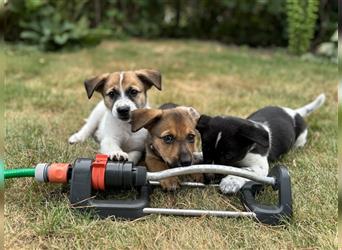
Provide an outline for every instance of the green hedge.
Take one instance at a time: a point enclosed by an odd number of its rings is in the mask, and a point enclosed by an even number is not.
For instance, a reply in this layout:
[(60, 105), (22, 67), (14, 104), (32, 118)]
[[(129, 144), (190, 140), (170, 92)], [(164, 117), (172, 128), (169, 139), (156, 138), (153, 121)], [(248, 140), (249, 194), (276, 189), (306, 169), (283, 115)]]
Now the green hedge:
[[(6, 6), (0, 13), (0, 18), (5, 24), (0, 27), (5, 36), (5, 40), (13, 42), (22, 41), (37, 45), (44, 50), (55, 50), (69, 46), (76, 46), (96, 43), (106, 36), (117, 37), (132, 36), (150, 38), (164, 37), (212, 39), (231, 44), (243, 44), (251, 46), (287, 46), (288, 40), (287, 4), (288, 0), (147, 0), (46, 0), (10, 0)], [(337, 1), (320, 0), (319, 20), (314, 24), (313, 46), (328, 39), (336, 28), (337, 20)]]

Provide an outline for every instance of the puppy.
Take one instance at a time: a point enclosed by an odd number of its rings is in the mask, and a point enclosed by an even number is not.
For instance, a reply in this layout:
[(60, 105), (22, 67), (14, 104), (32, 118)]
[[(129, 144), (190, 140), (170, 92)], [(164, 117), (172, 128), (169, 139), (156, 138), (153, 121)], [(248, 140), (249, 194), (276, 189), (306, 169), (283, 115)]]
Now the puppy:
[(143, 129), (136, 133), (131, 132), (130, 120), (132, 111), (143, 108), (148, 108), (147, 96), (147, 92), (153, 85), (161, 91), (161, 76), (160, 71), (144, 69), (135, 71), (126, 71), (103, 74), (87, 80), (84, 83), (89, 100), (95, 91), (100, 92), (103, 98), (94, 109), (91, 113), (84, 126), (76, 133), (69, 138), (69, 143), (73, 143), (82, 142), (90, 136), (96, 131), (95, 136), (100, 143), (100, 152), (107, 155), (114, 160), (127, 160), (132, 161), (136, 164), (141, 157), (147, 135), (147, 131)]
[[(320, 107), (325, 102), (325, 95), (321, 94), (312, 102), (298, 109), (293, 109), (282, 107), (268, 106), (257, 111), (245, 119), (230, 116), (224, 117), (219, 116), (213, 117), (202, 115), (199, 120), (197, 126), (202, 138), (203, 161), (207, 164), (212, 164), (231, 165), (249, 170), (261, 176), (267, 176), (269, 168), (268, 160), (273, 161), (277, 159), (292, 148), (301, 147), (306, 143), (307, 133), (307, 127), (303, 118), (307, 116), (312, 112)], [(223, 193), (236, 193), (249, 180), (236, 176), (227, 176), (221, 180), (220, 188)]]
[[(193, 164), (196, 159), (195, 148), (197, 133), (195, 129), (197, 121), (200, 115), (194, 108), (189, 107), (177, 106), (174, 104), (165, 104), (160, 107), (160, 109), (145, 109), (135, 110), (132, 114), (131, 122), (132, 126), (132, 131), (136, 132), (143, 128), (147, 129), (149, 133), (146, 143), (146, 155), (145, 162), (148, 170), (152, 172), (160, 171), (176, 167), (185, 167)], [(179, 186), (181, 180), (177, 177), (172, 177), (161, 180), (161, 186), (164, 190), (171, 191), (176, 190)], [(196, 174), (191, 176), (194, 181), (203, 182), (203, 174)]]

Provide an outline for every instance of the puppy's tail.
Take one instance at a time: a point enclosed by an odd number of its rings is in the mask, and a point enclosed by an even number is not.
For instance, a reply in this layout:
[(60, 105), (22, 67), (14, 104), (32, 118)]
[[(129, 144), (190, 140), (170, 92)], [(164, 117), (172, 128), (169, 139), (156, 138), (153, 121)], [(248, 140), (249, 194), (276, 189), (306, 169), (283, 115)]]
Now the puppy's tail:
[(307, 116), (324, 104), (326, 98), (324, 93), (322, 93), (312, 102), (302, 107), (295, 110), (295, 112), (299, 114), (303, 117), (305, 117)]

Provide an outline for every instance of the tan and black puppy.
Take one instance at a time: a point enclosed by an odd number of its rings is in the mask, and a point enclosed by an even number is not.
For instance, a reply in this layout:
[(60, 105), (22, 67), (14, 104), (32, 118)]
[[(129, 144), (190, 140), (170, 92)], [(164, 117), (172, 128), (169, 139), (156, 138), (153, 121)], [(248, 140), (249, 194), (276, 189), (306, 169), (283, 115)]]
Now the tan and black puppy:
[[(174, 104), (166, 104), (157, 109), (142, 109), (133, 111), (131, 119), (132, 131), (136, 132), (143, 128), (147, 129), (149, 133), (146, 142), (146, 156), (145, 160), (148, 171), (154, 172), (176, 167), (185, 167), (193, 164), (197, 155), (195, 143), (197, 138), (197, 133), (195, 128), (200, 115), (194, 108), (190, 107), (178, 106)], [(171, 177), (161, 181), (161, 185), (164, 190), (172, 191), (178, 188), (181, 180), (177, 177)], [(193, 181), (203, 182), (203, 174), (195, 174), (190, 176)]]
[(131, 112), (136, 109), (149, 108), (147, 97), (147, 92), (153, 85), (161, 91), (161, 75), (159, 71), (148, 69), (142, 69), (142, 70), (107, 73), (88, 79), (84, 83), (88, 98), (90, 99), (95, 91), (100, 93), (103, 99), (93, 110), (87, 120), (86, 124), (76, 133), (69, 138), (70, 143), (82, 142), (94, 133), (100, 144), (100, 152), (108, 155), (112, 160), (127, 160), (132, 161), (136, 164), (139, 160), (144, 150), (145, 139), (148, 133), (146, 130), (141, 130), (137, 133), (132, 133), (130, 124)]

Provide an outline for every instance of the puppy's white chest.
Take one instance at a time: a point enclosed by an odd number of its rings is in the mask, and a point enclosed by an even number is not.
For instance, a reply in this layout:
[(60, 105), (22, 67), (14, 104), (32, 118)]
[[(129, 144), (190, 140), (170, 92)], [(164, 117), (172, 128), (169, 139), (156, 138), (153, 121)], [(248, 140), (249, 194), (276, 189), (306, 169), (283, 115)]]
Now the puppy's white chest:
[(264, 167), (268, 166), (268, 161), (266, 156), (263, 156), (259, 154), (249, 153), (247, 153), (245, 157), (235, 165), (242, 167), (260, 166)]
[(103, 118), (97, 132), (97, 136), (100, 141), (108, 137), (114, 140), (117, 144), (121, 146), (124, 151), (127, 152), (136, 150), (139, 151), (143, 151), (144, 147), (144, 143), (147, 137), (147, 130), (143, 129), (135, 133), (131, 132), (131, 126), (128, 122), (122, 121), (112, 116), (111, 112), (107, 112)]

